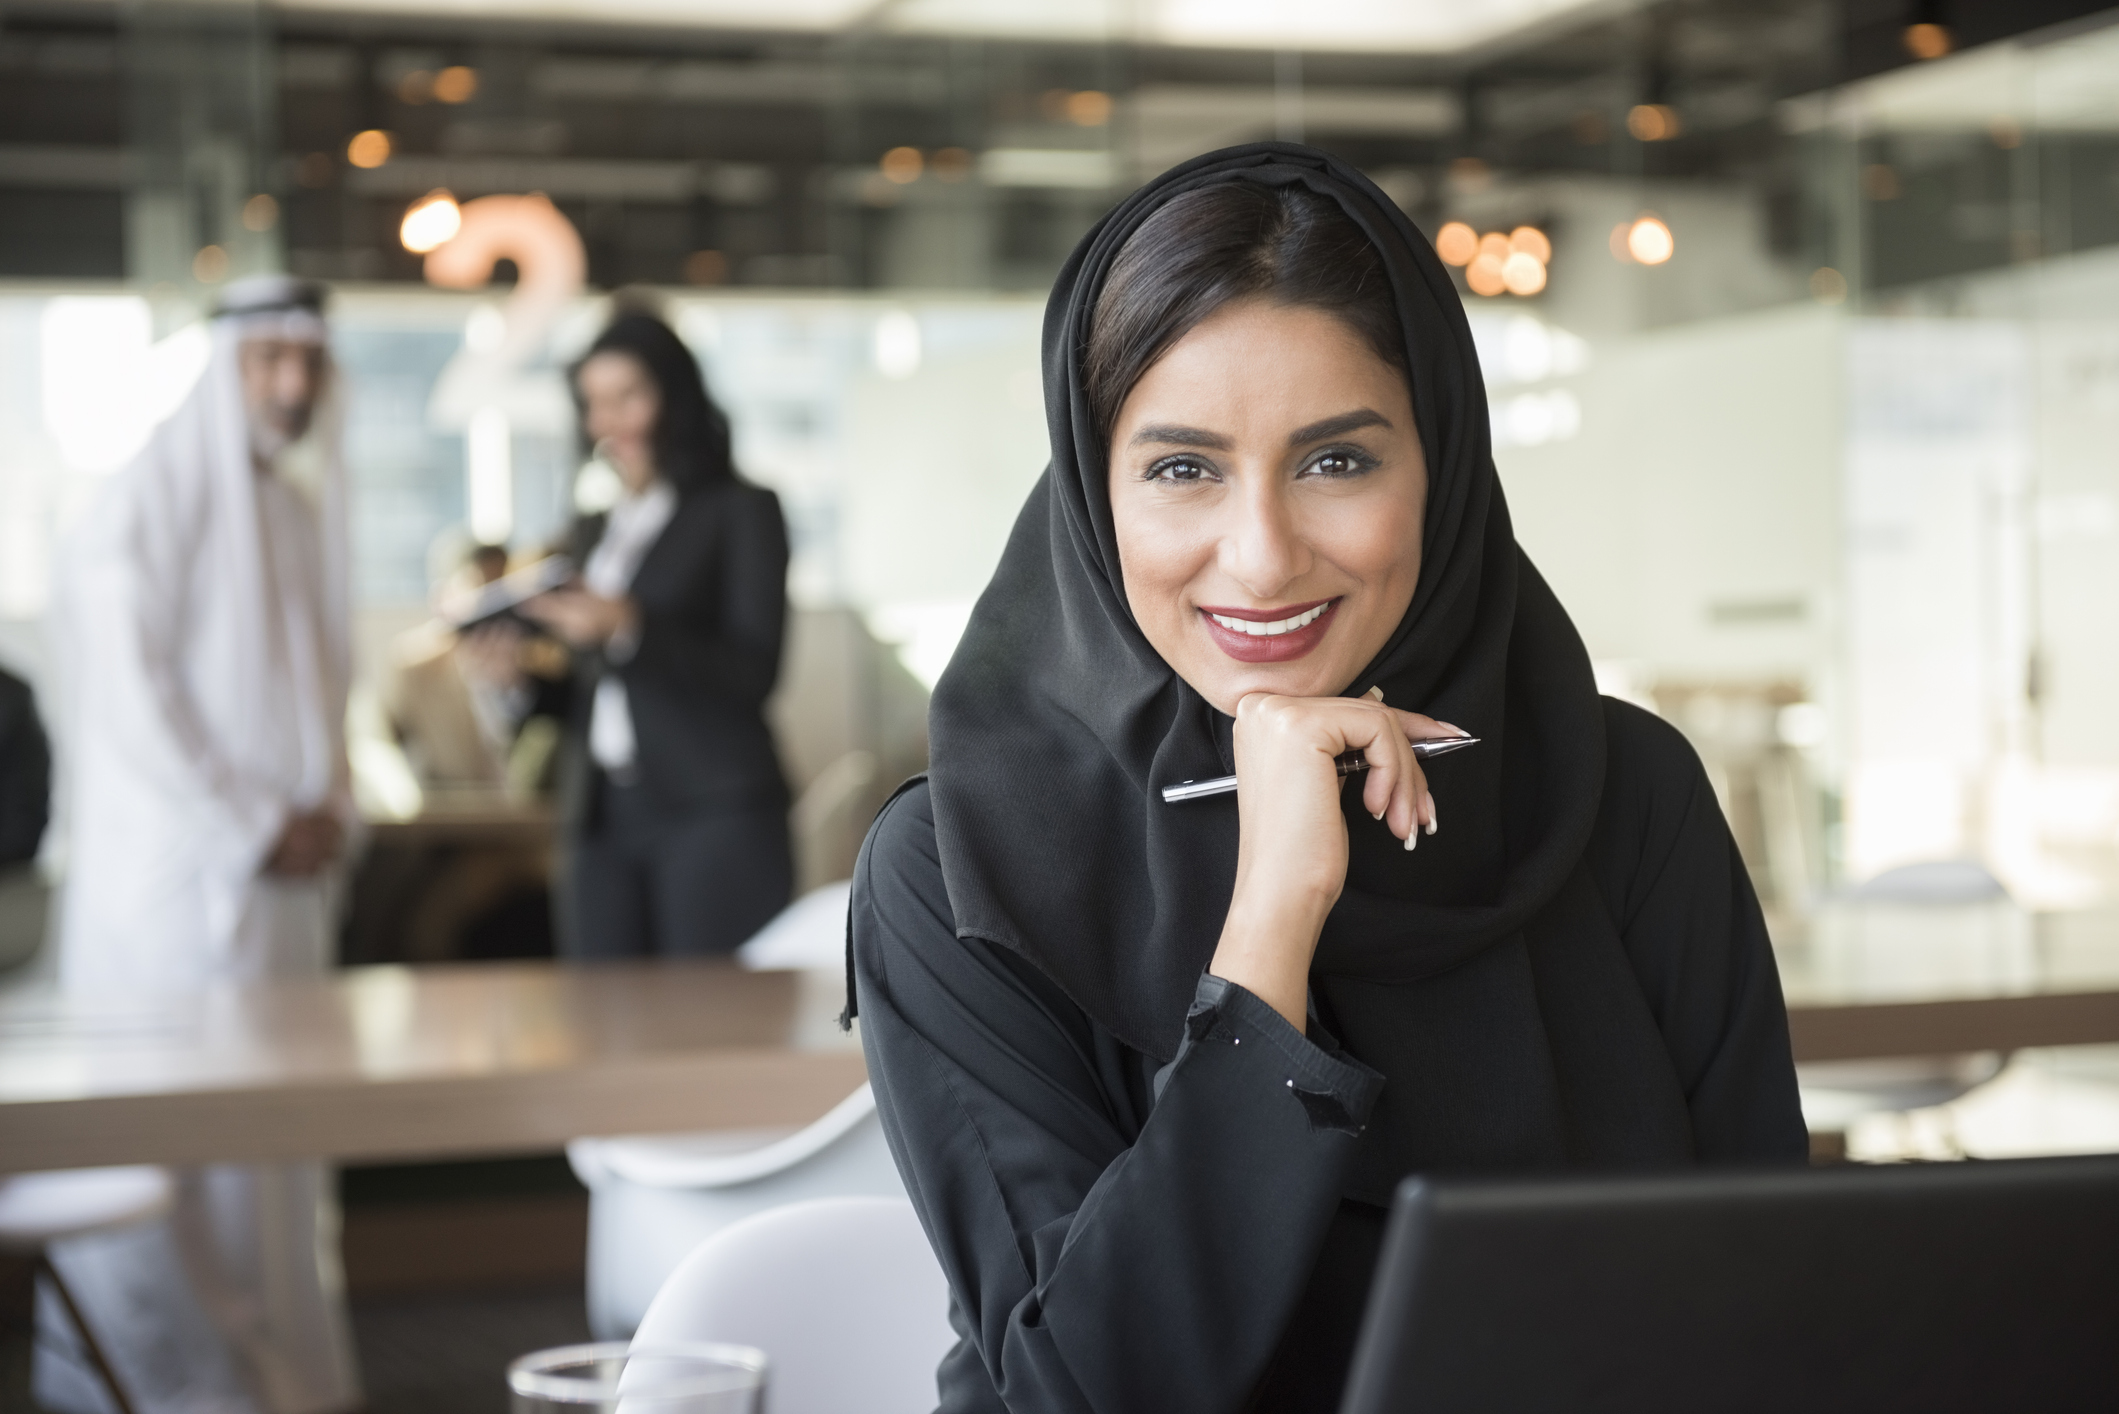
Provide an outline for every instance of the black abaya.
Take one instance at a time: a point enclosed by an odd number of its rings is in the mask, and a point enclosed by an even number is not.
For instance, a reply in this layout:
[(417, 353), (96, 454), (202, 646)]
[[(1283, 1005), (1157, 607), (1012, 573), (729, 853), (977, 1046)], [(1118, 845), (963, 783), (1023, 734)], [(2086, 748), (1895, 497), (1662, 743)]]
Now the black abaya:
[[(857, 869), (853, 931), (864, 1042), (887, 1137), (949, 1279), (960, 1344), (940, 1369), (941, 1410), (1028, 1414), (1335, 1409), (1383, 1225), (1385, 1193), (1361, 1179), (1364, 1134), (1386, 1079), (1339, 1048), (1322, 1016), (1307, 1038), (1243, 988), (1203, 977), (1175, 1060), (1168, 1065), (1127, 1046), (1010, 950), (955, 934), (925, 785), (914, 785), (885, 810)], [(1521, 1171), (1528, 1167), (1656, 1168), (1704, 1162), (1801, 1162), (1807, 1153), (1776, 970), (1748, 878), (1696, 757), (1672, 728), (1631, 706), (1605, 701), (1610, 779), (1579, 875), (1525, 930), (1521, 946), (1497, 947), (1406, 990), (1436, 1026), (1415, 1039), (1421, 1064), (1387, 1080), (1417, 1132), (1418, 1166), (1426, 1172)]]

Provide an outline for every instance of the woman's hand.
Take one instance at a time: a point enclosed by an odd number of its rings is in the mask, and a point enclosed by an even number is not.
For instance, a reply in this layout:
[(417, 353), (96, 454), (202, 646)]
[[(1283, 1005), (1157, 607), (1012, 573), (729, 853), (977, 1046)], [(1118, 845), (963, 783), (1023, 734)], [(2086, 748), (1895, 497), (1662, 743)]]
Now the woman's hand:
[(1234, 733), (1240, 837), (1236, 882), (1227, 921), (1209, 971), (1254, 992), (1299, 1029), (1307, 1025), (1307, 976), (1323, 923), (1344, 887), (1349, 847), (1336, 757), (1358, 751), (1370, 765), (1362, 784), (1363, 805), (1411, 849), (1422, 832), (1436, 832), (1435, 805), (1410, 742), (1463, 734), (1448, 724), (1383, 705), (1379, 689), (1364, 699), (1308, 698), (1252, 693), (1238, 703)]
[(522, 605), (519, 611), (547, 628), (576, 649), (599, 647), (619, 635), (632, 635), (638, 628), (638, 607), (630, 597), (606, 598), (581, 588), (561, 588), (539, 596)]

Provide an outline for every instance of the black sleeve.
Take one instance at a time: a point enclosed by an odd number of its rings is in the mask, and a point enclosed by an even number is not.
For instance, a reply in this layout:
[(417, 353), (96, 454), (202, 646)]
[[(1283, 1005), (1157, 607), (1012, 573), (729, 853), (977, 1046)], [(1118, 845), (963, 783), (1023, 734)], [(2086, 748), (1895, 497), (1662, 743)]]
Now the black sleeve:
[(1807, 1161), (1808, 1141), (1797, 1088), (1783, 997), (1764, 919), (1750, 877), (1697, 755), (1674, 727), (1639, 708), (1606, 699), (1608, 762), (1603, 810), (1588, 858), (1674, 1065), (1690, 1109), (1696, 1154), (1702, 1161)]
[(9, 674), (0, 671), (0, 866), (31, 859), (36, 855), (49, 815), (51, 763), (49, 747), (29, 685)]
[(1383, 1078), (1311, 1041), (1245, 989), (1203, 977), (1177, 1058), (1161, 1071), (1137, 1123), (1108, 1062), (1117, 1045), (1028, 964), (992, 944), (956, 937), (938, 860), (925, 785), (903, 793), (878, 820), (855, 874), (852, 931), (862, 1035), (886, 1137), (950, 1283), (960, 1344), (940, 1370), (942, 1410), (1077, 1411), (1226, 1411), (1239, 1408), (1264, 1368), (1303, 1288), (1339, 1199), (1342, 1176)]
[(717, 496), (697, 513), (715, 516), (719, 538), (716, 575), (702, 576), (689, 601), (667, 604), (642, 599), (640, 639), (632, 657), (617, 666), (629, 689), (666, 692), (677, 701), (708, 697), (755, 708), (767, 699), (778, 677), (784, 634), (789, 543), (777, 496), (761, 488), (743, 486)]

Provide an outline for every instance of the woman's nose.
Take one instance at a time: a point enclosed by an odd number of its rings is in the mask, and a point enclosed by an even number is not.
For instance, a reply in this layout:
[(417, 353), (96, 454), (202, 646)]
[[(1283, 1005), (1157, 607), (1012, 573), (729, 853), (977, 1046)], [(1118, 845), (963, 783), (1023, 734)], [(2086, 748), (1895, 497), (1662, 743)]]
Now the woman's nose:
[(1276, 478), (1247, 478), (1237, 496), (1230, 498), (1228, 509), (1231, 518), (1221, 541), (1221, 569), (1259, 598), (1269, 601), (1310, 569), (1311, 554), (1299, 531), (1286, 491)]

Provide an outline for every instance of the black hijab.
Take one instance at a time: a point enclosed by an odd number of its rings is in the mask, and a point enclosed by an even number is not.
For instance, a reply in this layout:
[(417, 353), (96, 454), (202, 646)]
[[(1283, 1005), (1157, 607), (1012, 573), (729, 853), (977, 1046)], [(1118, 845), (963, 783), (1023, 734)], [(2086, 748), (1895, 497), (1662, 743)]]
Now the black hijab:
[(1185, 684), (1147, 643), (1125, 603), (1106, 481), (1106, 453), (1084, 394), (1082, 360), (1091, 314), (1117, 252), (1145, 219), (1174, 196), (1213, 183), (1298, 185), (1335, 201), (1379, 249), (1395, 293), (1429, 479), (1419, 582), (1403, 623), (1345, 694), (1381, 686), (1389, 704), (1458, 724), (1484, 741), (1427, 765), (1443, 828), (1410, 854), (1346, 792), (1351, 851), (1347, 887), (1325, 926), (1311, 976), (1319, 1011), (1351, 1051), (1389, 1076), (1410, 1063), (1408, 989), (1519, 933), (1577, 868), (1597, 812), (1604, 772), (1604, 725), (1586, 652), (1565, 612), (1517, 546), (1492, 461), (1485, 391), (1460, 297), (1429, 243), (1373, 184), (1337, 159), (1305, 146), (1260, 142), (1195, 158), (1133, 194), (1091, 231), (1062, 270), (1047, 308), (1043, 356), (1052, 463), (1030, 497), (932, 704), (931, 792), (940, 860), (958, 933), (1000, 943), (1030, 961), (1128, 1046), (1165, 1061), (1175, 1053), (1198, 978), (1213, 954), (1231, 897), (1238, 843), (1235, 796), (1166, 805), (1160, 786), (1232, 771), (1230, 721)]

